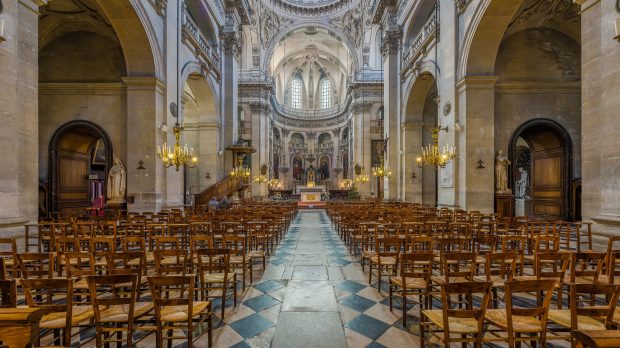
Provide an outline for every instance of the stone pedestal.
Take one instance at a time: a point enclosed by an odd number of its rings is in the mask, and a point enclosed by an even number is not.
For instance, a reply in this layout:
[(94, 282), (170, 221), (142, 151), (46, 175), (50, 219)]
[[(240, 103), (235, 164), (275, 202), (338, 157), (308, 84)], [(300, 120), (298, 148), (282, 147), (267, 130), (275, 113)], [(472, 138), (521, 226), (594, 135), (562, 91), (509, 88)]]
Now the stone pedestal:
[(529, 215), (532, 210), (532, 201), (529, 199), (515, 199), (515, 216), (529, 216)]
[(495, 192), (495, 213), (499, 214), (503, 217), (514, 217), (514, 195), (511, 193), (505, 193)]

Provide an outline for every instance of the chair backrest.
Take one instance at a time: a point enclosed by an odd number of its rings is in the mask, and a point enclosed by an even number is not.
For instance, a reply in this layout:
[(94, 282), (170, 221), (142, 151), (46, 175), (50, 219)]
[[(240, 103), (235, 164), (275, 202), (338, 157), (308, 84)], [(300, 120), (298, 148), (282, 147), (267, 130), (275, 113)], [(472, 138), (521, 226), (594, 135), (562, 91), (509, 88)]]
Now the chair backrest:
[(229, 263), (231, 252), (229, 249), (218, 248), (220, 249), (197, 249), (196, 252), (199, 274), (202, 284), (203, 280), (202, 278), (205, 274), (222, 273), (227, 274), (231, 271)]
[(435, 255), (431, 252), (415, 252), (413, 253), (404, 253), (400, 254), (400, 275), (402, 278), (402, 284), (407, 284), (406, 278), (417, 278), (424, 279), (428, 287), (432, 273), (433, 266)]
[[(479, 345), (483, 335), (482, 332), (485, 314), (490, 298), (491, 282), (475, 282), (461, 282), (445, 284), (441, 286), (441, 292), (444, 332), (444, 342), (449, 346), (451, 332), (450, 329), (450, 318), (456, 318), (457, 320), (469, 318), (477, 320), (478, 326), (478, 331), (477, 340)], [(473, 301), (474, 295), (482, 296), (482, 301)], [(454, 302), (455, 298), (457, 302)]]
[(207, 248), (205, 249), (210, 249), (214, 247), (214, 240), (212, 236), (206, 235), (195, 235), (190, 238), (190, 250), (193, 254), (196, 250)]
[(535, 245), (534, 252), (549, 251), (558, 251), (560, 246), (559, 245), (559, 237), (554, 234), (544, 234), (535, 236)]
[(22, 279), (21, 284), (24, 290), (24, 295), (26, 302), (29, 307), (40, 308), (44, 308), (51, 312), (65, 312), (65, 320), (63, 334), (63, 342), (64, 346), (70, 346), (70, 342), (72, 321), (73, 297), (67, 295), (73, 293), (73, 281), (66, 278), (52, 278), (48, 279)]
[(557, 280), (558, 282), (562, 282), (566, 273), (571, 257), (570, 253), (562, 251), (552, 251), (550, 252), (537, 252), (535, 255), (535, 270), (537, 278), (551, 278)]
[[(620, 285), (610, 284), (602, 284), (570, 284), (570, 290), (571, 330), (579, 330), (578, 323), (578, 316), (587, 316), (597, 318), (604, 318), (606, 328), (609, 330), (614, 328), (613, 320), (618, 301), (618, 297), (620, 292)], [(606, 300), (607, 305), (603, 305), (599, 301)], [(588, 303), (591, 305), (583, 306)]]
[(65, 266), (67, 270), (67, 277), (75, 277), (91, 275), (95, 274), (95, 262), (93, 253), (75, 252), (68, 252), (64, 254)]
[(464, 238), (454, 237), (445, 237), (437, 239), (438, 248), (440, 252), (455, 252), (470, 251), (470, 240)]
[(17, 255), (18, 267), (22, 278), (26, 279), (41, 278), (52, 278), (54, 271), (54, 260), (53, 253), (21, 253)]
[(490, 235), (481, 235), (483, 236), (478, 235), (473, 238), (473, 242), (474, 246), (473, 251), (477, 252), (479, 255), (483, 255), (495, 252), (497, 247), (497, 237)]
[[(130, 332), (133, 325), (133, 320), (137, 286), (137, 275), (133, 274), (116, 274), (112, 275), (93, 275), (87, 277), (88, 286), (97, 325), (101, 324), (101, 309), (108, 308), (114, 306), (126, 306), (128, 309), (127, 313), (128, 319), (128, 324)], [(118, 284), (124, 284), (123, 288), (130, 288), (129, 295), (126, 290), (118, 287)]]
[(515, 252), (499, 252), (495, 253), (490, 253), (486, 254), (485, 270), (486, 270), (487, 281), (491, 281), (493, 277), (500, 277), (506, 281), (511, 281), (513, 277), (517, 272), (517, 266), (518, 254)]
[(174, 274), (178, 274), (183, 275), (187, 274), (188, 262), (187, 254), (187, 250), (177, 249), (173, 249), (171, 250), (156, 250), (154, 253), (156, 273), (157, 275)]
[(585, 252), (578, 252), (572, 253), (571, 258), (570, 269), (571, 283), (575, 283), (577, 277), (591, 277), (593, 283), (598, 283), (598, 277), (602, 274), (607, 258), (607, 253), (605, 252), (583, 251)]
[(133, 251), (137, 251), (146, 252), (146, 245), (145, 241), (143, 237), (132, 236), (128, 236), (128, 237), (123, 238), (122, 243), (123, 241), (123, 251), (126, 252)]
[(166, 236), (158, 236), (160, 237), (155, 237), (155, 249), (156, 251), (161, 250), (176, 250), (180, 249), (180, 241), (178, 237)]
[(442, 263), (442, 272), (447, 282), (449, 282), (451, 278), (464, 278), (472, 281), (475, 274), (476, 264), (476, 252), (445, 252), (440, 255)]
[(224, 248), (229, 249), (234, 255), (241, 256), (245, 256), (247, 248), (246, 247), (246, 238), (243, 236), (227, 234), (228, 235), (224, 235), (222, 242)]
[(381, 257), (395, 257), (397, 260), (399, 256), (404, 243), (404, 240), (398, 237), (384, 237), (382, 238), (376, 238), (376, 244), (375, 251), (380, 261)]
[(17, 305), (17, 298), (16, 279), (9, 279), (7, 280), (0, 280), (0, 308), (15, 308)]
[[(507, 329), (509, 340), (514, 340), (514, 328), (513, 321), (514, 317), (535, 317), (541, 322), (540, 335), (545, 338), (546, 334), (547, 317), (556, 281), (552, 279), (538, 279), (536, 280), (514, 280), (505, 283), (505, 298), (507, 322)], [(516, 303), (521, 304), (523, 303), (522, 299), (527, 297), (529, 293), (542, 293), (543, 301), (528, 301), (531, 305), (527, 307), (515, 305)]]
[(148, 278), (149, 285), (154, 304), (157, 321), (157, 325), (161, 328), (161, 313), (162, 307), (169, 306), (180, 306), (187, 307), (187, 312), (188, 322), (191, 322), (193, 318), (193, 301), (195, 284), (194, 283), (195, 275), (191, 274), (189, 275), (152, 276)]
[(106, 259), (108, 274), (138, 274), (138, 284), (140, 284), (140, 276), (146, 274), (145, 257), (145, 253), (138, 251), (125, 252), (109, 253), (105, 255)]
[(406, 241), (406, 252), (430, 252), (434, 251), (435, 247), (435, 239), (431, 237), (411, 235), (408, 235)]

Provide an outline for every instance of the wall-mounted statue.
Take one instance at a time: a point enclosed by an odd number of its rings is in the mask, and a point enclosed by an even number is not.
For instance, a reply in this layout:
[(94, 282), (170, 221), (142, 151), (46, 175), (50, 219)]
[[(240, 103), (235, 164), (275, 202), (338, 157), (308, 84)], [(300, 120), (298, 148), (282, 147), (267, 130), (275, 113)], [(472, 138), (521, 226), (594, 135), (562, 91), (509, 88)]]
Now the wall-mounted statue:
[(120, 159), (116, 158), (114, 164), (110, 170), (109, 169), (107, 184), (107, 196), (111, 203), (122, 203), (125, 201), (126, 185), (126, 171)]
[(262, 21), (260, 29), (262, 33), (261, 37), (263, 48), (267, 48), (279, 30), (280, 28), (280, 21), (277, 15), (272, 12), (268, 11), (264, 11), (262, 17)]
[(361, 43), (363, 27), (362, 29), (362, 21), (360, 11), (356, 9), (354, 9), (345, 14), (342, 20), (343, 31), (348, 37), (351, 41), (355, 47), (359, 47)]
[(510, 192), (510, 189), (508, 189), (508, 167), (511, 163), (500, 149), (497, 153), (495, 164), (495, 187), (497, 192)]
[(520, 178), (515, 183), (515, 197), (518, 199), (529, 199), (529, 196), (527, 194), (527, 189), (529, 185), (529, 175), (527, 171), (522, 167), (519, 167), (518, 170), (520, 173)]

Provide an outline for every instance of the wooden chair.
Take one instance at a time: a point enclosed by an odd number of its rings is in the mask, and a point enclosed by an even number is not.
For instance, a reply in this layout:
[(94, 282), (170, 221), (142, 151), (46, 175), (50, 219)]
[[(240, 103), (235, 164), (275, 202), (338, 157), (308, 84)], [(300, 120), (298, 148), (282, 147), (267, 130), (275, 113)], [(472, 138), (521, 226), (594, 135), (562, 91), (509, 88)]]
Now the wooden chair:
[[(97, 348), (101, 348), (105, 344), (106, 348), (111, 343), (115, 342), (118, 344), (125, 342), (127, 347), (132, 347), (135, 321), (149, 313), (153, 308), (153, 304), (149, 302), (136, 303), (137, 276), (132, 274), (123, 274), (121, 275), (100, 275), (87, 277), (88, 284), (94, 313), (96, 328), (96, 342)], [(126, 291), (120, 291), (122, 287), (129, 287), (128, 297)], [(125, 332), (125, 340), (122, 339), (123, 332)]]
[[(193, 342), (201, 337), (202, 334), (194, 338), (195, 327), (206, 321), (208, 325), (208, 346), (212, 347), (212, 305), (210, 301), (194, 301), (194, 275), (174, 275), (172, 276), (157, 276), (148, 278), (155, 309), (157, 346), (158, 348), (162, 347), (164, 341), (168, 341), (168, 345), (170, 348), (173, 339), (183, 339), (187, 340), (187, 347), (193, 347)], [(184, 331), (186, 335), (174, 336), (174, 331)]]
[(389, 306), (391, 312), (393, 307), (393, 294), (402, 296), (402, 316), (403, 326), (406, 327), (407, 313), (407, 297), (410, 296), (418, 295), (418, 302), (423, 309), (430, 308), (430, 299), (429, 295), (430, 289), (434, 257), (433, 252), (418, 252), (414, 253), (408, 253), (400, 254), (400, 276), (391, 276), (389, 279)]
[(221, 319), (224, 318), (226, 300), (232, 296), (234, 306), (236, 306), (237, 300), (237, 274), (231, 267), (229, 262), (231, 253), (229, 249), (196, 249), (198, 268), (197, 267), (199, 284), (196, 288), (199, 292), (201, 301), (205, 301), (211, 298), (221, 298)]
[[(54, 337), (52, 343), (56, 343), (58, 346), (71, 347), (71, 328), (89, 321), (93, 318), (94, 314), (91, 306), (85, 305), (74, 305), (72, 296), (67, 296), (67, 294), (71, 294), (73, 290), (73, 283), (70, 279), (62, 278), (51, 278), (49, 279), (21, 279), (21, 285), (23, 286), (25, 299), (28, 306), (34, 308), (44, 308), (49, 312), (41, 320), (39, 324), (40, 330), (52, 330)], [(41, 335), (35, 345), (40, 346)]]
[(154, 253), (155, 268), (157, 276), (166, 275), (184, 275), (188, 273), (188, 256), (186, 250), (176, 249), (172, 249), (170, 250), (156, 250)]
[[(505, 282), (505, 309), (489, 309), (486, 313), (486, 318), (489, 323), (507, 333), (507, 337), (499, 336), (487, 341), (507, 341), (510, 348), (514, 348), (516, 342), (531, 341), (537, 341), (543, 348), (546, 344), (547, 326), (547, 320), (549, 308), (556, 281), (552, 279), (538, 279), (534, 280), (516, 280)], [(514, 304), (521, 303), (517, 297), (527, 297), (523, 295), (530, 292), (542, 293), (543, 301), (526, 308)]]
[(52, 278), (55, 270), (54, 263), (55, 265), (55, 258), (53, 257), (53, 253), (21, 253), (17, 255), (17, 261), (20, 275), (24, 279), (33, 279)]
[(491, 300), (494, 308), (497, 308), (499, 299), (498, 294), (498, 290), (504, 291), (506, 281), (512, 281), (517, 269), (517, 264), (518, 254), (515, 252), (498, 252), (496, 253), (492, 253), (486, 254), (485, 269), (484, 275), (479, 275), (474, 277), (474, 280), (491, 282), (492, 286), (491, 285), (492, 296)]
[(68, 265), (67, 268), (66, 277), (73, 280), (73, 295), (80, 297), (84, 296), (88, 297), (88, 283), (85, 277), (96, 274), (95, 262), (93, 254), (80, 252), (67, 252), (62, 257), (64, 264)]
[(141, 294), (148, 291), (147, 280), (146, 281), (147, 271), (144, 261), (144, 254), (139, 251), (131, 251), (129, 252), (122, 252), (106, 254), (107, 274), (113, 275), (116, 274), (132, 274), (137, 276), (136, 300), (140, 301)]
[(248, 254), (251, 260), (252, 265), (256, 259), (262, 261), (262, 270), (264, 271), (266, 267), (266, 259), (270, 249), (270, 236), (268, 232), (268, 227), (266, 222), (262, 221), (255, 221), (246, 223), (247, 237), (247, 248)]
[(0, 257), (4, 259), (5, 267), (5, 272), (8, 277), (14, 278), (18, 278), (17, 252), (17, 247), (15, 238), (0, 238)]
[(10, 279), (8, 280), (0, 280), (0, 308), (16, 308), (17, 304), (17, 288), (15, 279)]
[(473, 281), (474, 279), (476, 268), (476, 258), (477, 256), (475, 252), (470, 252), (465, 251), (461, 252), (445, 252), (440, 255), (441, 263), (441, 275), (432, 277), (433, 284), (440, 285), (455, 282), (466, 282)]
[(235, 269), (242, 271), (242, 287), (245, 291), (246, 283), (246, 276), (249, 272), (250, 280), (251, 284), (253, 281), (252, 266), (251, 268), (252, 259), (250, 255), (248, 255), (247, 250), (246, 237), (237, 235), (225, 234), (223, 240), (223, 247), (230, 250), (231, 254), (229, 261), (231, 266)]
[[(488, 304), (491, 284), (490, 282), (458, 282), (460, 283), (444, 284), (441, 287), (442, 310), (425, 310), (421, 311), (420, 323), (421, 327), (420, 338), (420, 347), (428, 347), (430, 339), (426, 339), (427, 332), (432, 337), (438, 338), (444, 346), (450, 347), (453, 342), (462, 342), (463, 347), (468, 343), (474, 343), (474, 347), (481, 347), (484, 333), (483, 326)], [(474, 294), (482, 298), (480, 302), (473, 301)], [(458, 300), (455, 304), (454, 300), (455, 296)], [(459, 334), (456, 338), (454, 334)]]
[[(617, 324), (614, 323), (614, 314), (617, 307), (618, 297), (620, 290), (620, 285), (592, 284), (570, 284), (570, 309), (565, 310), (559, 309), (556, 310), (550, 309), (548, 317), (549, 321), (553, 322), (564, 328), (569, 329), (571, 333), (570, 338), (574, 348), (576, 344), (574, 333), (578, 330), (604, 330), (617, 329)], [(600, 303), (600, 301), (607, 300), (606, 305)], [(589, 302), (589, 306), (583, 306)]]
[(380, 291), (382, 272), (386, 270), (391, 271), (391, 275), (396, 275), (399, 257), (404, 241), (398, 237), (386, 237), (382, 238), (377, 238), (375, 247), (376, 255), (369, 258), (369, 284), (372, 285), (372, 275), (373, 265), (377, 270), (377, 275), (379, 279), (377, 287)]

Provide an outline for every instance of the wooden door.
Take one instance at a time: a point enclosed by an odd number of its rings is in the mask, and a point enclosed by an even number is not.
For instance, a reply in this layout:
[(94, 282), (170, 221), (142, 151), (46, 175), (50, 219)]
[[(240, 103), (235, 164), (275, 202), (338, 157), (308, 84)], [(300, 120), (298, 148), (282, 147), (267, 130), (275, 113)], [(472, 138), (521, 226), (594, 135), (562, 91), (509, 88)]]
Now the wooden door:
[(555, 148), (557, 149), (533, 151), (531, 164), (532, 172), (531, 181), (532, 203), (532, 211), (533, 217), (547, 220), (562, 219), (565, 209), (564, 205), (565, 197), (565, 169), (564, 148)]
[(59, 212), (70, 212), (85, 213), (84, 209), (90, 205), (88, 176), (90, 172), (90, 157), (88, 153), (61, 151), (58, 155), (58, 183), (57, 208)]

